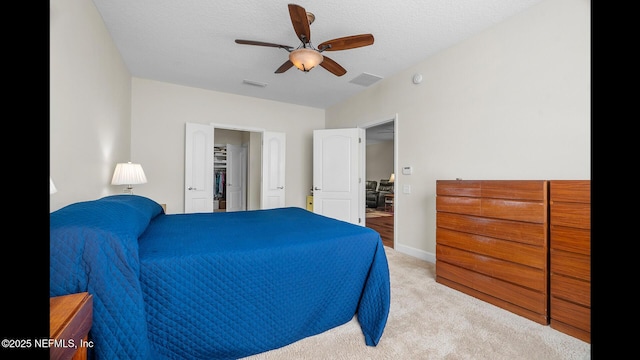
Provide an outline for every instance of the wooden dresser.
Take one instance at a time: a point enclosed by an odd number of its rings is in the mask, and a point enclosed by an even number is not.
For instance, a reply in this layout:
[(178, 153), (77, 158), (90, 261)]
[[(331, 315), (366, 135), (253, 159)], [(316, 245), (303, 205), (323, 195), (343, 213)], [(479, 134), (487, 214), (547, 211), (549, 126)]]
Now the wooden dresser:
[(591, 343), (591, 296), (590, 250), (591, 246), (590, 231), (591, 195), (590, 180), (551, 180), (550, 185), (550, 316), (550, 326), (555, 329), (587, 342)]
[(548, 181), (542, 180), (438, 180), (436, 184), (436, 281), (541, 324), (549, 324), (548, 265)]

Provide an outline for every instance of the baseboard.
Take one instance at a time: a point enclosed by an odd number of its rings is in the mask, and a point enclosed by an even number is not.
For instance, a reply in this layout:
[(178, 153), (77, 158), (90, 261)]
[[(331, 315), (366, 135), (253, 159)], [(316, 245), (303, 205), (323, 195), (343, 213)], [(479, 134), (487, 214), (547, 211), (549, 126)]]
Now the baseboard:
[(411, 247), (400, 244), (399, 245), (396, 240), (394, 244), (394, 250), (417, 258), (431, 263), (435, 264), (436, 259), (435, 254)]

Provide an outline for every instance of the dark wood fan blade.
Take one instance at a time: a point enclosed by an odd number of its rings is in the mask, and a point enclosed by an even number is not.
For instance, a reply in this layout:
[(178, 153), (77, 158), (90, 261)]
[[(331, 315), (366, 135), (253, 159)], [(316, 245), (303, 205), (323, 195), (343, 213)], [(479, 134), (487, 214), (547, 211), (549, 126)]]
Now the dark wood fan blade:
[(306, 11), (303, 7), (295, 4), (289, 4), (288, 6), (291, 20), (292, 24), (297, 36), (303, 43), (307, 43), (311, 40), (310, 35), (310, 26)]
[(293, 47), (285, 45), (270, 43), (257, 41), (236, 39), (235, 42), (239, 44), (252, 45), (265, 46), (270, 47), (283, 48), (289, 50), (293, 49)]
[(318, 46), (318, 50), (323, 51), (334, 51), (350, 49), (355, 48), (372, 45), (374, 42), (374, 38), (372, 34), (363, 34), (359, 35), (356, 35), (338, 38), (323, 42)]
[(341, 76), (345, 74), (346, 74), (347, 71), (343, 67), (333, 60), (327, 57), (328, 56), (323, 56), (324, 58), (320, 65), (321, 66), (330, 72), (337, 76)]
[(286, 71), (290, 68), (293, 67), (293, 63), (289, 60), (288, 60), (280, 66), (275, 72), (276, 73), (282, 73)]

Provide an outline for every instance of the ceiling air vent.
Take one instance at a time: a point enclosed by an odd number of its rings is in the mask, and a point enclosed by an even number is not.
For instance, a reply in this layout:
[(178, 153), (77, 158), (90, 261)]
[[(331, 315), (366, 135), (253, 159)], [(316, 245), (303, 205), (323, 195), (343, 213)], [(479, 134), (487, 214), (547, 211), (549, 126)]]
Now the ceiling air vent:
[(265, 87), (268, 85), (265, 83), (259, 82), (245, 79), (244, 81), (243, 79), (243, 83), (249, 85), (260, 87)]
[(382, 79), (382, 77), (375, 75), (366, 73), (362, 73), (348, 82), (367, 87)]

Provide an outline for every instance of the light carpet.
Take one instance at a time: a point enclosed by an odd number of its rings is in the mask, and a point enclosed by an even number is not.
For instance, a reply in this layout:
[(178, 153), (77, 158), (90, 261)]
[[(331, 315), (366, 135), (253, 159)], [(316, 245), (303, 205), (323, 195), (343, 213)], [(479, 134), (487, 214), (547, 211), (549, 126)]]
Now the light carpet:
[(580, 340), (480, 300), (435, 282), (435, 265), (385, 247), (390, 269), (391, 293), (391, 306), (387, 324), (379, 344), (375, 347), (366, 346), (362, 332), (355, 317), (345, 324), (317, 335), (303, 339), (287, 346), (245, 358), (249, 360), (272, 359), (296, 359), (300, 360), (333, 359), (391, 359), (395, 360), (418, 359), (465, 359), (552, 360), (591, 359), (591, 345)]

